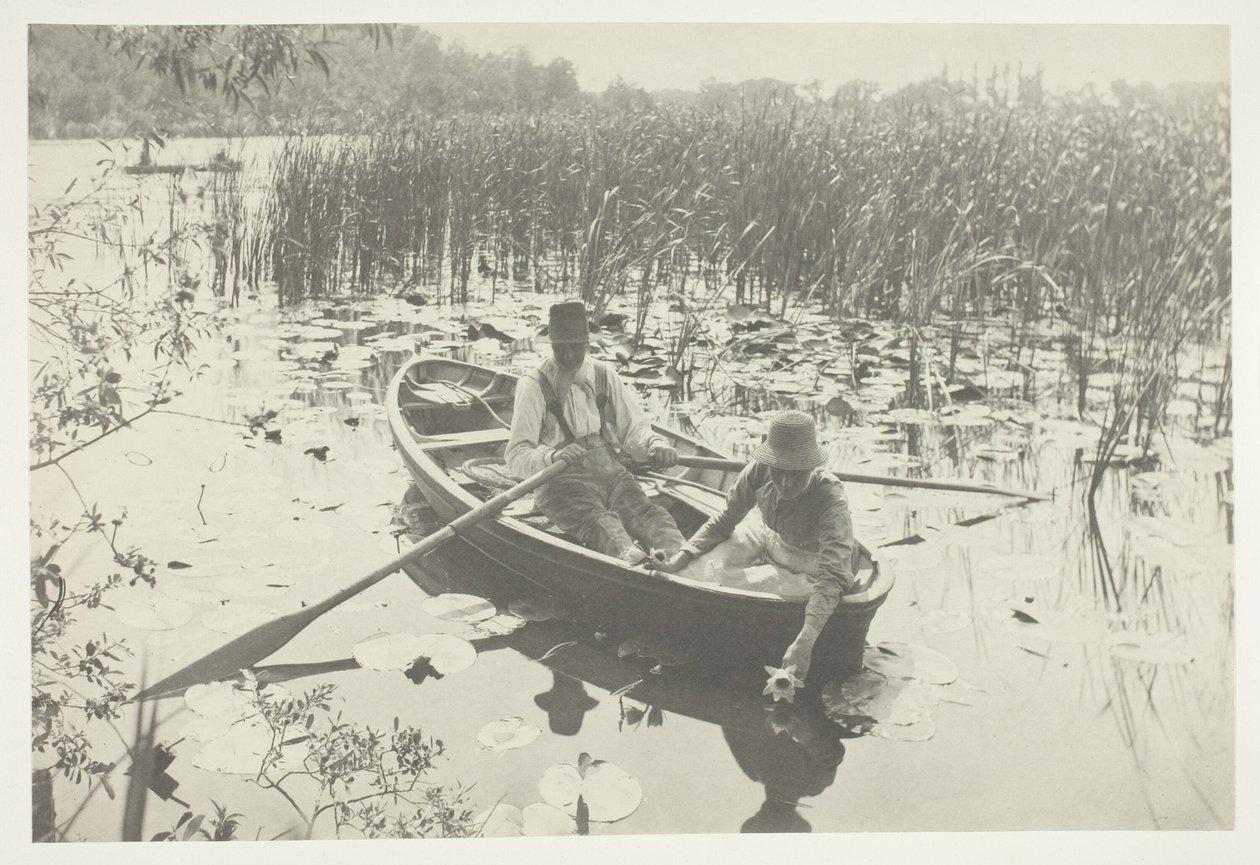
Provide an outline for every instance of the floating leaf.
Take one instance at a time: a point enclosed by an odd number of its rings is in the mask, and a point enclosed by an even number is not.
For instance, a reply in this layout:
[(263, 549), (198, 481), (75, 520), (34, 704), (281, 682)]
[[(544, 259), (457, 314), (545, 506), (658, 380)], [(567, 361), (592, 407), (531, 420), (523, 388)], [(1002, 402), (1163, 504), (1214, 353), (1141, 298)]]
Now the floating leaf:
[(409, 680), (415, 684), (421, 684), (429, 678), (440, 679), (444, 677), (432, 664), (429, 658), (421, 656), (414, 660), (410, 666), (404, 670), (404, 674)]
[(278, 574), (274, 575), (256, 574), (244, 574), (216, 579), (213, 584), (216, 589), (230, 596), (245, 597), (272, 597), (286, 594), (292, 587), (292, 582)]
[(527, 624), (527, 620), (511, 613), (501, 613), (490, 618), (477, 622), (470, 627), (478, 636), (502, 636), (512, 633)]
[(883, 642), (874, 647), (868, 647), (864, 653), (863, 662), (865, 667), (891, 678), (917, 679), (932, 684), (947, 684), (958, 678), (957, 666), (944, 654), (924, 646), (893, 642)]
[(522, 810), (516, 806), (501, 802), (474, 817), (472, 822), (476, 835), (480, 837), (518, 837), (524, 834), (524, 821)]
[(508, 611), (528, 622), (545, 622), (553, 618), (567, 618), (568, 612), (559, 598), (546, 594), (530, 598), (520, 598), (508, 604)]
[(933, 569), (941, 563), (944, 551), (939, 544), (925, 543), (899, 544), (882, 547), (877, 551), (877, 560), (882, 564), (886, 563), (891, 565), (893, 571), (898, 573)]
[(827, 403), (824, 408), (827, 413), (836, 417), (855, 417), (858, 413), (854, 406), (840, 396), (833, 396)]
[[(226, 774), (253, 775), (258, 773), (272, 746), (273, 732), (271, 726), (259, 719), (252, 720), (231, 726), (227, 733), (204, 746), (192, 759), (192, 764), (202, 770)], [(278, 759), (272, 766), (280, 772), (300, 770), (309, 751), (309, 744), (305, 741), (281, 746)]]
[(1016, 581), (1035, 581), (1050, 580), (1062, 575), (1061, 564), (1045, 555), (1027, 554), (999, 554), (983, 560), (977, 564), (976, 569), (980, 574)]
[(648, 633), (629, 638), (620, 644), (617, 651), (619, 657), (634, 656), (649, 659), (654, 659), (666, 666), (680, 666), (695, 660), (695, 653), (675, 639), (660, 634)]
[(200, 604), (221, 603), (227, 599), (224, 594), (212, 587), (199, 584), (195, 582), (178, 581), (172, 578), (160, 582), (160, 590), (167, 596), (176, 600), (191, 604)]
[(574, 818), (560, 809), (544, 802), (538, 802), (522, 808), (523, 834), (532, 837), (545, 836), (572, 835), (577, 833), (577, 825)]
[(473, 595), (453, 593), (444, 593), (425, 600), (422, 605), (427, 614), (443, 620), (476, 623), (495, 616), (497, 612), (495, 605), (486, 599)]
[(903, 679), (890, 679), (875, 671), (864, 670), (847, 679), (834, 681), (825, 688), (822, 697), (828, 716), (838, 721), (844, 718), (865, 718), (882, 723), (908, 726), (929, 720), (931, 711), (939, 700), (938, 692), (931, 686)]
[(953, 613), (938, 609), (930, 611), (920, 617), (920, 625), (925, 633), (934, 633), (938, 634), (954, 632), (966, 628), (970, 623), (970, 617), (965, 615)]
[(1130, 519), (1126, 524), (1126, 530), (1137, 539), (1153, 538), (1166, 541), (1179, 547), (1192, 547), (1202, 539), (1203, 532), (1189, 522), (1149, 516), (1138, 516)]
[(540, 728), (525, 723), (521, 717), (509, 716), (483, 726), (478, 734), (478, 740), (484, 748), (497, 751), (514, 749), (530, 744), (542, 733)]
[(231, 713), (238, 716), (250, 708), (253, 693), (241, 688), (237, 682), (212, 682), (190, 686), (184, 693), (184, 701), (193, 712), (203, 717), (216, 717)]
[(419, 636), (407, 633), (378, 635), (358, 643), (353, 647), (352, 654), (358, 664), (362, 667), (382, 671), (407, 669), (422, 654)]
[(184, 602), (162, 596), (153, 596), (138, 599), (117, 601), (113, 603), (114, 611), (120, 621), (129, 626), (146, 630), (168, 630), (177, 628), (189, 622), (194, 614), (192, 607)]
[(1130, 661), (1155, 664), (1179, 665), (1194, 662), (1199, 649), (1183, 636), (1164, 632), (1148, 633), (1132, 632), (1116, 633), (1107, 640), (1112, 656)]
[(867, 734), (892, 741), (913, 742), (919, 742), (926, 741), (932, 738), (935, 732), (935, 723), (929, 718), (909, 725), (885, 724), (876, 722), (870, 726)]
[(886, 415), (889, 420), (904, 425), (929, 425), (937, 423), (937, 416), (929, 411), (921, 409), (905, 408), (899, 408), (888, 411)]
[(632, 814), (642, 802), (642, 791), (639, 782), (627, 772), (614, 764), (596, 760), (589, 764), (584, 772), (577, 765), (566, 763), (553, 766), (545, 771), (537, 787), (543, 800), (571, 817), (577, 817), (578, 799), (582, 798), (588, 810), (590, 820), (596, 822), (615, 822)]
[(1106, 619), (1100, 614), (1063, 610), (1041, 610), (1033, 612), (1018, 608), (1012, 608), (1009, 625), (1022, 637), (1029, 637), (1050, 642), (1077, 643), (1098, 643), (1106, 637)]
[(223, 634), (240, 635), (259, 625), (264, 624), (275, 619), (277, 614), (253, 605), (241, 604), (229, 604), (217, 609), (208, 610), (202, 614), (201, 621), (205, 627)]
[(424, 635), (418, 638), (421, 657), (428, 658), (434, 669), (441, 675), (447, 675), (467, 669), (476, 661), (477, 651), (468, 641), (450, 634), (437, 633)]

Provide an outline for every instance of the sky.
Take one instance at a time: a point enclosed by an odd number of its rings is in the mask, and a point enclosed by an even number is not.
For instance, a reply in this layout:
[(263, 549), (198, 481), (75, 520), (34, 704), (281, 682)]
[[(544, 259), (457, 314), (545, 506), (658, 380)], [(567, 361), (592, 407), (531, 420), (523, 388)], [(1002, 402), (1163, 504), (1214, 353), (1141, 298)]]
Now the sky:
[(1207, 25), (1089, 25), (633, 23), (555, 24), (438, 23), (421, 25), (442, 38), (444, 46), (459, 41), (475, 53), (498, 52), (517, 45), (529, 48), (535, 60), (544, 63), (559, 55), (574, 63), (582, 90), (602, 91), (617, 75), (648, 90), (669, 89), (695, 90), (707, 78), (730, 82), (767, 77), (801, 85), (820, 80), (824, 95), (853, 78), (874, 81), (884, 93), (948, 70), (950, 78), (970, 77), (975, 70), (982, 81), (994, 67), (1043, 71), (1043, 84), (1052, 89), (1076, 89), (1089, 81), (1105, 92), (1112, 80), (1125, 79), (1134, 84), (1146, 80), (1158, 86), (1180, 81), (1226, 82), (1230, 79), (1228, 27)]

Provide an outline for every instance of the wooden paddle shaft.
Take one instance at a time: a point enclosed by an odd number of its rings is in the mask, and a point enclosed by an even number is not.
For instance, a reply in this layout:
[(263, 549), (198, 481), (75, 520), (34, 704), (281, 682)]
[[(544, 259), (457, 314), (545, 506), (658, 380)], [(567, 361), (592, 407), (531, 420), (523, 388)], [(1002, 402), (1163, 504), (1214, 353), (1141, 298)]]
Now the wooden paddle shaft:
[(359, 580), (306, 610), (314, 611), (312, 619), (337, 606), (418, 558), (458, 536), (463, 530), (497, 514), (509, 505), (567, 470), (568, 466), (565, 462), (557, 462), (457, 518)]
[[(939, 480), (903, 478), (834, 472), (836, 477), (847, 482), (925, 489), (1002, 495), (1040, 501), (1050, 500), (1051, 496), (1036, 492), (1006, 489), (982, 484), (971, 484)], [(684, 467), (738, 472), (745, 468), (746, 463), (728, 459), (679, 455), (677, 464)]]
[(318, 617), (370, 587), (409, 563), (459, 535), (462, 531), (500, 512), (508, 505), (566, 471), (567, 463), (557, 462), (459, 517), (372, 572), (317, 603), (305, 606), (254, 628), (146, 689), (131, 699), (139, 700), (183, 690), (193, 685), (231, 676), (241, 669), (252, 666), (280, 649)]

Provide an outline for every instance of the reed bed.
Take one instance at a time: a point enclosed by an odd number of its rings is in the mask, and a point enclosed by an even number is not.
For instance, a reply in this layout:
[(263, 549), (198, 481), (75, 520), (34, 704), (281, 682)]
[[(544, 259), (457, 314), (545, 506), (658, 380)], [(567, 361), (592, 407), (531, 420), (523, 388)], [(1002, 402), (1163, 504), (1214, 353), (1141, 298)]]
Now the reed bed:
[(715, 108), (622, 110), (397, 120), (369, 134), (300, 134), (288, 140), (274, 166), (253, 256), (268, 256), (284, 303), (339, 293), (441, 287), (436, 300), (467, 301), (475, 268), (478, 286), (504, 279), (585, 298), (598, 314), (617, 296), (635, 296), (641, 326), (648, 306), (663, 291), (759, 305), (780, 317), (807, 304), (838, 317), (862, 316), (905, 324), (912, 335), (927, 324), (950, 328), (949, 373), (971, 322), (1002, 317), (1018, 352), (1033, 352), (1052, 337), (1067, 342), (1081, 411), (1093, 375), (1115, 374), (1115, 438), (1149, 433), (1177, 379), (1169, 360), (1187, 340), (1217, 340), (1228, 326), (1231, 230), (1228, 96), (1223, 92), (1167, 94), (1157, 103), (1111, 104), (1088, 93), (1049, 97), (1029, 80), (1001, 92), (992, 78), (986, 86), (939, 82), (880, 101), (853, 87), (829, 101), (769, 100)]

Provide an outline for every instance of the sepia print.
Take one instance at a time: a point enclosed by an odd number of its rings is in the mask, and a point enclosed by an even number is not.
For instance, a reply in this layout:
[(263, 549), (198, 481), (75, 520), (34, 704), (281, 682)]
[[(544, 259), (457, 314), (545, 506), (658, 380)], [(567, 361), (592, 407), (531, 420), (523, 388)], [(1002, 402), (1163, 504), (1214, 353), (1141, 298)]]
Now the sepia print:
[(1235, 825), (1235, 577), (1230, 28), (1223, 24), (29, 24), (27, 149), (32, 843), (1045, 830), (1232, 830)]

